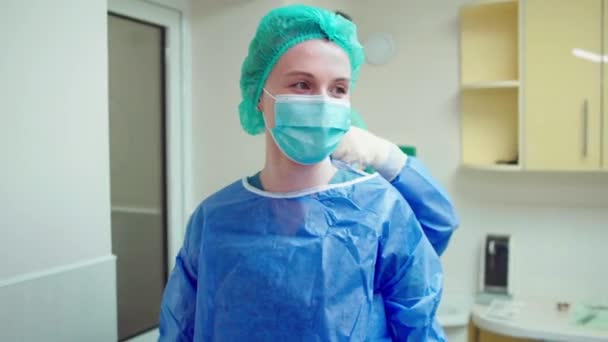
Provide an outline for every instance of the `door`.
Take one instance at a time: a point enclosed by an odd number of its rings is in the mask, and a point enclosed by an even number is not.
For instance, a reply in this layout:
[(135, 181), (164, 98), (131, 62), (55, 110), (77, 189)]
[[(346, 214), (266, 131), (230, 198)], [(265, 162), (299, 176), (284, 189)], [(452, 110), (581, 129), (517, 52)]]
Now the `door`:
[(110, 14), (108, 19), (110, 140), (112, 227), (112, 248), (117, 260), (118, 339), (123, 340), (155, 328), (158, 324), (160, 304), (167, 273), (167, 227), (165, 119), (165, 86), (164, 76), (165, 28), (121, 16)]
[(600, 168), (601, 126), (601, 62), (602, 40), (602, 0), (525, 0), (524, 5), (524, 74), (524, 142), (526, 168), (532, 170), (595, 170)]

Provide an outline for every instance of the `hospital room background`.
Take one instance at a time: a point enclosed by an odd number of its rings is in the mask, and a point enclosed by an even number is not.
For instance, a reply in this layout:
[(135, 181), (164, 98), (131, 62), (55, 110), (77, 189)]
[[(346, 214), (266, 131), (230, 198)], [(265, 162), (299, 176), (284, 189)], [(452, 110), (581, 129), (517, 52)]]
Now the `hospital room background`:
[[(255, 173), (263, 164), (263, 137), (244, 134), (238, 116), (240, 67), (259, 20), (269, 9), (296, 2), (288, 0), (0, 0), (0, 105), (0, 180), (0, 341), (156, 341), (160, 298), (191, 212), (202, 199), (239, 178)], [(608, 341), (608, 118), (608, 72), (604, 66), (608, 59), (608, 0), (315, 0), (300, 2), (344, 12), (356, 23), (367, 57), (353, 96), (353, 105), (362, 115), (370, 131), (401, 145), (422, 160), (451, 196), (461, 221), (441, 259), (445, 274), (444, 295), (437, 314), (450, 341)]]

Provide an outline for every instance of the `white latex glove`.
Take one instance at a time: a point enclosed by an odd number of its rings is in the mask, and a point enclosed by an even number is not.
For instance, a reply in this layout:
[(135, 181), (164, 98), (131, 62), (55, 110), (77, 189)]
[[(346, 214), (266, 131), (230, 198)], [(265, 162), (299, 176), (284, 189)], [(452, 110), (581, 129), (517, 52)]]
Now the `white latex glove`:
[(370, 166), (373, 168), (387, 180), (392, 181), (399, 173), (407, 161), (407, 156), (401, 151), (397, 145), (357, 127), (351, 127), (332, 156), (336, 159), (352, 165), (356, 167), (364, 168)]

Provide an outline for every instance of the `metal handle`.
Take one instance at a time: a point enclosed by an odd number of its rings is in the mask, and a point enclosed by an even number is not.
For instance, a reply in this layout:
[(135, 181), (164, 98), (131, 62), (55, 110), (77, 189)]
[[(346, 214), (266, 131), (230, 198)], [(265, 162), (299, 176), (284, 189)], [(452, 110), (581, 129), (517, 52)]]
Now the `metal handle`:
[(583, 106), (583, 136), (582, 153), (583, 157), (587, 157), (588, 153), (588, 149), (589, 143), (588, 139), (589, 137), (589, 100), (585, 98)]

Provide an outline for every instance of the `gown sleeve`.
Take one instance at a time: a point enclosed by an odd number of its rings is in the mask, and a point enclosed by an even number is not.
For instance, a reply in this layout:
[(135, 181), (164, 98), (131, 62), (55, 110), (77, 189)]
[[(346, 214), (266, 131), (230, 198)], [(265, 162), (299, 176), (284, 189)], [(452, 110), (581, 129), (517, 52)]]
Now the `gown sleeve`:
[(440, 255), (444, 252), (453, 233), (459, 225), (459, 220), (457, 216), (453, 205), (447, 194), (437, 182), (433, 179), (428, 171), (420, 161), (414, 157), (408, 157), (400, 172), (391, 180), (391, 183), (409, 204), (424, 233), (430, 242), (437, 254)]
[(403, 199), (397, 198), (386, 219), (383, 223), (379, 246), (379, 255), (376, 266), (375, 289), (381, 293), (384, 303), (387, 324), (393, 341), (445, 341), (445, 335), (436, 318), (436, 314), (443, 290), (443, 273), (439, 257), (425, 236), (411, 208)]

